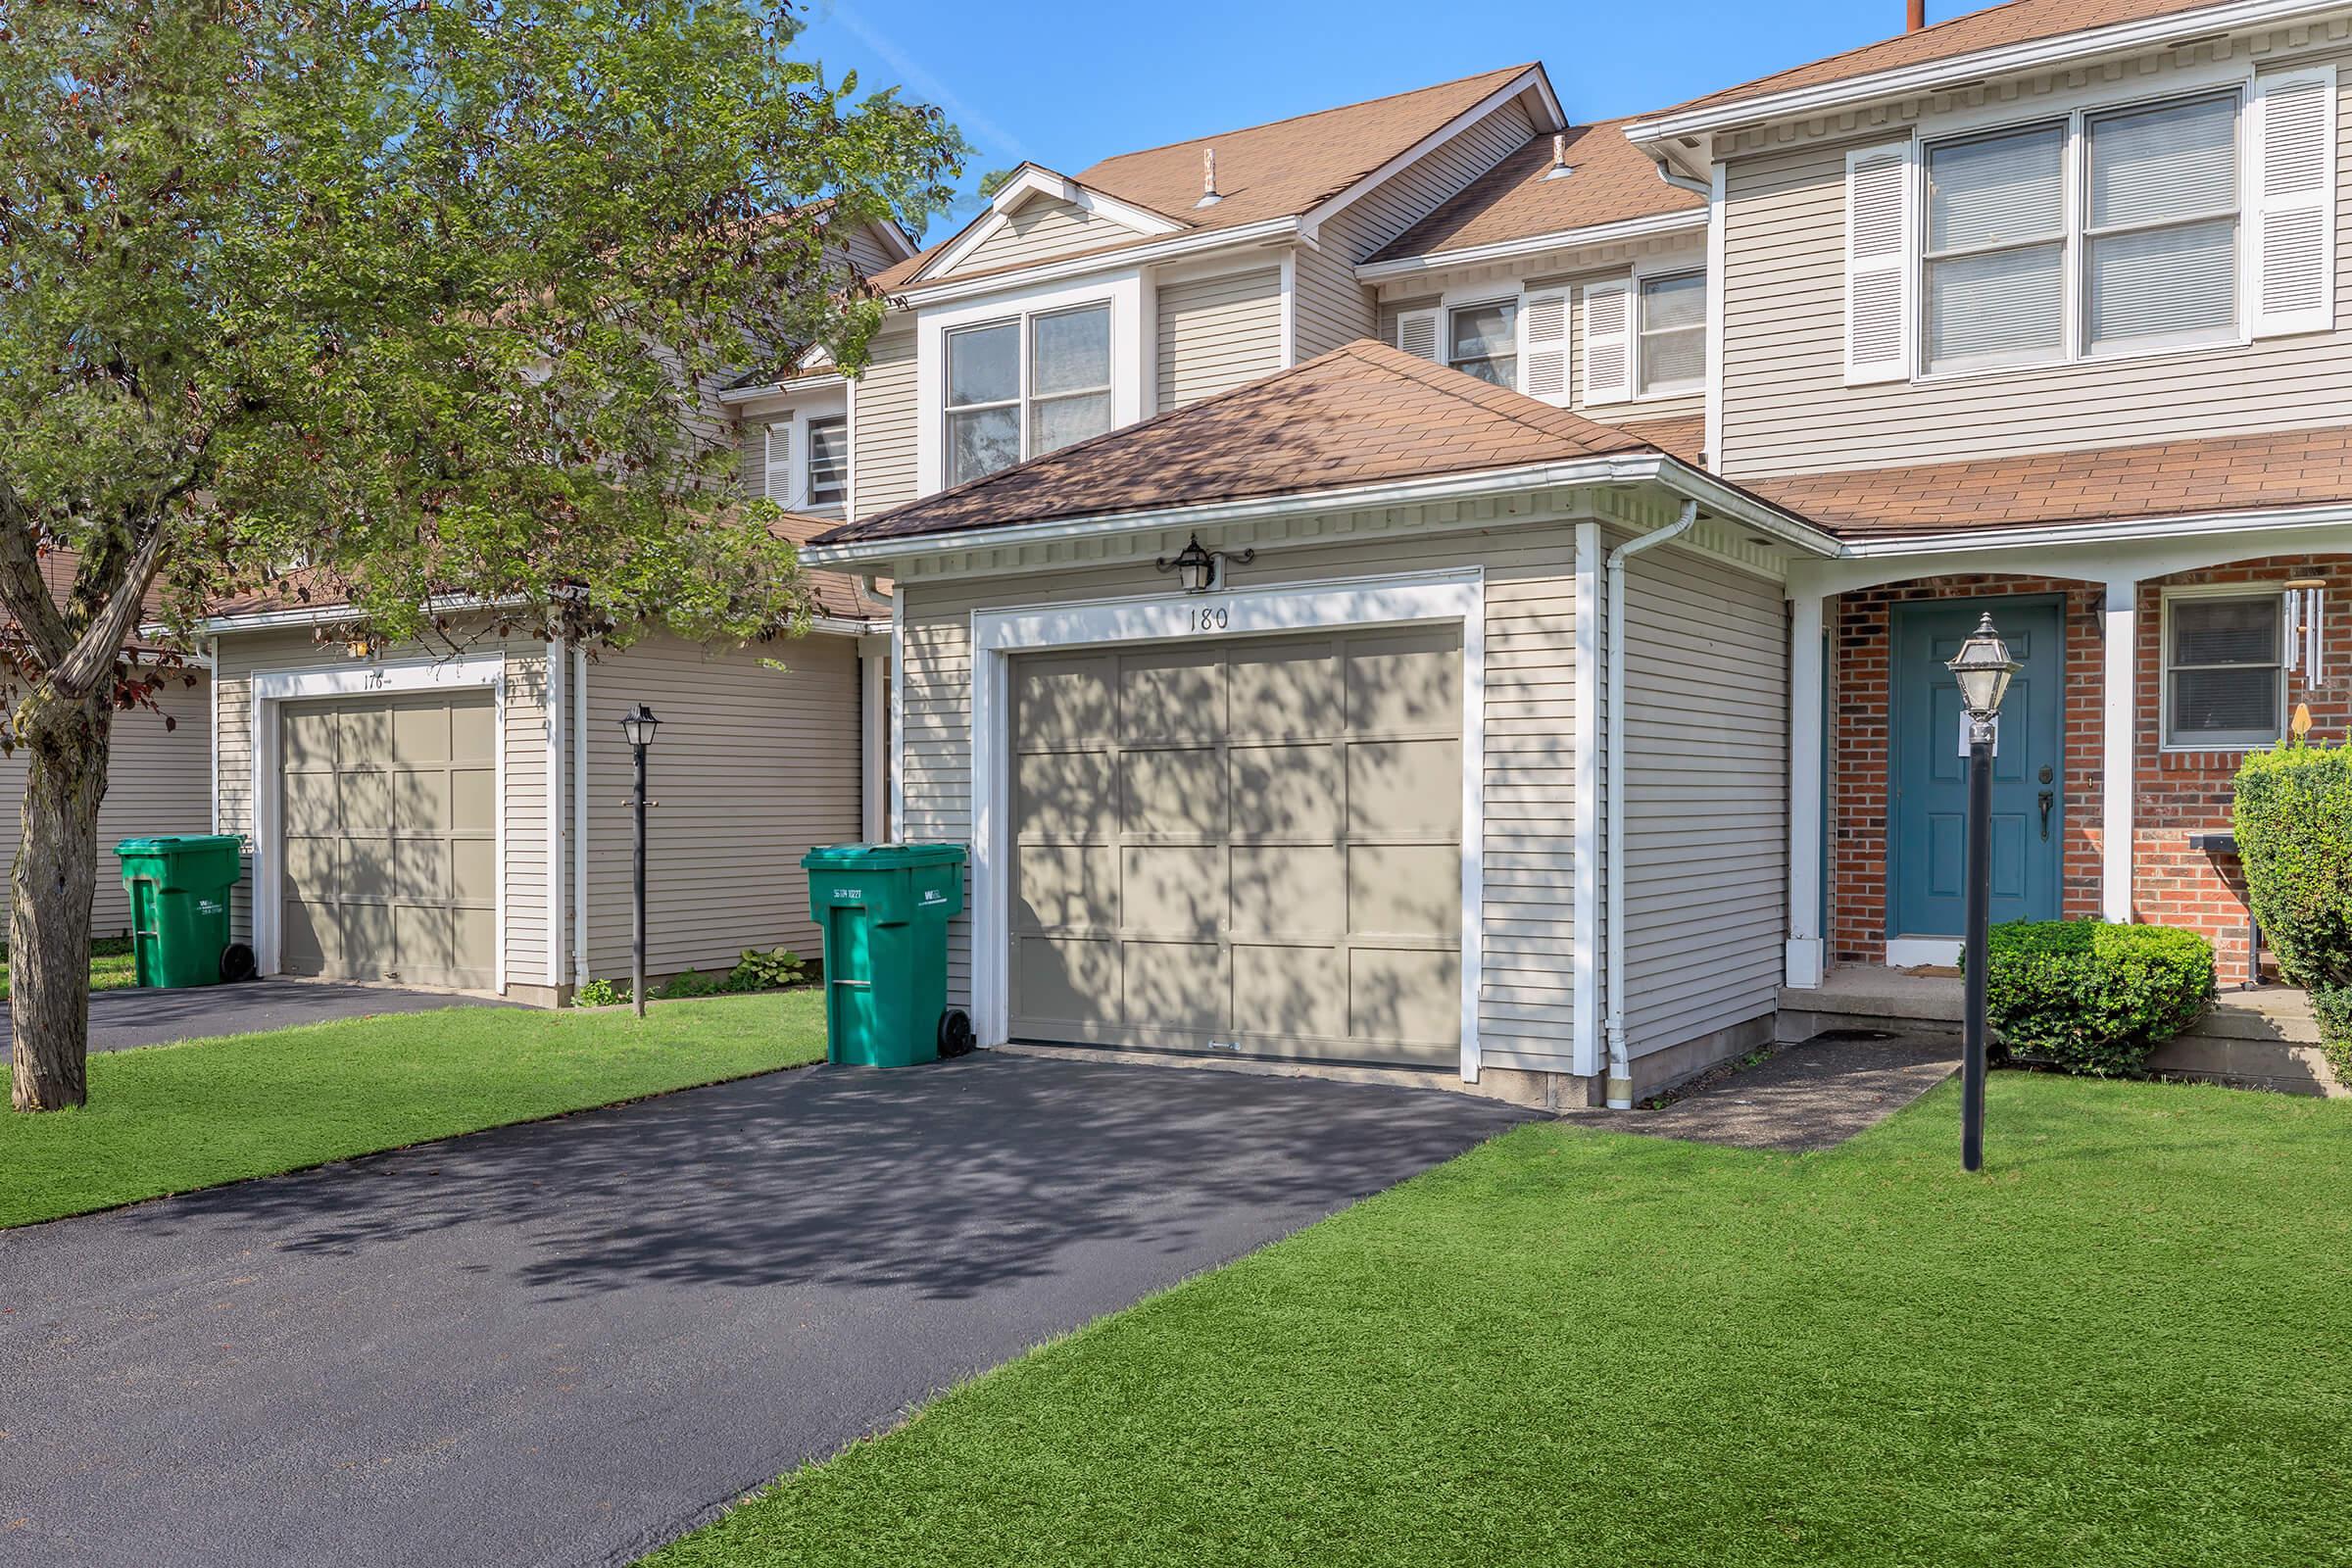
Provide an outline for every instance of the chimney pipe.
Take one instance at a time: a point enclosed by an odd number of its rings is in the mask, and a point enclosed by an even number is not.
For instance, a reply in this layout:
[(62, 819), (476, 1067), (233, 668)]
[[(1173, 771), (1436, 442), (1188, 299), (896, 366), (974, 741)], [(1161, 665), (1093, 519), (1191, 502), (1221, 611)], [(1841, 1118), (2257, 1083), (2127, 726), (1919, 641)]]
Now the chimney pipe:
[(1213, 205), (1222, 199), (1217, 187), (1214, 147), (1210, 146), (1202, 149), (1202, 193), (1195, 208), (1203, 208)]
[(1927, 25), (1925, 0), (1907, 0), (1906, 32), (1916, 32), (1921, 30)]

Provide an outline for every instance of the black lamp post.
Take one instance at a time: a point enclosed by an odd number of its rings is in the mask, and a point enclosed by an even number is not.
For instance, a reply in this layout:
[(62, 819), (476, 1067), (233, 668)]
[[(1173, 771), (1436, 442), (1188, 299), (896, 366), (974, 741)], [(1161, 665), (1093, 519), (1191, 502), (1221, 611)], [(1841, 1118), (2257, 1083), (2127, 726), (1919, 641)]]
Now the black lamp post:
[(1968, 717), (1969, 764), (1965, 862), (1964, 1049), (1962, 1159), (1965, 1171), (1982, 1170), (1986, 1047), (1986, 982), (1989, 902), (1989, 840), (1992, 770), (1998, 709), (2018, 667), (1986, 613), (1947, 666), (1958, 680)]
[(644, 1017), (646, 1009), (647, 897), (647, 829), (648, 786), (647, 754), (661, 722), (646, 705), (640, 702), (635, 710), (618, 720), (633, 752), (634, 785), (632, 800), (634, 818), (632, 941), (632, 1004), (635, 1016)]

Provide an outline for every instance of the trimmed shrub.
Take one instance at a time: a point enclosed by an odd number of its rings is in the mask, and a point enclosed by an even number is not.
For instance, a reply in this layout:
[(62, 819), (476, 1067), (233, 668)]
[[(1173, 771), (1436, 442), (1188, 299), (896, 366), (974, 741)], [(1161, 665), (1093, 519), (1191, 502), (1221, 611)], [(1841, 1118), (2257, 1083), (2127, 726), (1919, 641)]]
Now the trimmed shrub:
[(2010, 1055), (2074, 1071), (2099, 1075), (2138, 1073), (2155, 1047), (2192, 1024), (2217, 992), (2212, 946), (2198, 933), (2175, 928), (2082, 921), (2011, 922), (1989, 931), (1987, 981), (1988, 1022)]
[(2313, 987), (2310, 992), (2322, 1037), (2324, 1049), (2340, 1082), (2352, 1083), (2352, 986)]
[(2352, 985), (2352, 747), (2289, 743), (2246, 757), (2235, 778), (2233, 826), (2252, 909), (2287, 979), (2307, 988)]

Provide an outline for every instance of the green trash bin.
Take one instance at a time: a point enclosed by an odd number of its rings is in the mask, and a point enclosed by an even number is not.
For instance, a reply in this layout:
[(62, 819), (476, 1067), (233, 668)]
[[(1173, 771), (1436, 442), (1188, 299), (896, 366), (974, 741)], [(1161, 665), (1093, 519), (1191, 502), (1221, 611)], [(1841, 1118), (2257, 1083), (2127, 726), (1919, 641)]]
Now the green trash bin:
[(953, 843), (841, 845), (812, 849), (801, 861), (809, 874), (810, 913), (823, 935), (828, 1057), (835, 1063), (892, 1067), (927, 1062), (970, 1048), (969, 1018), (946, 1005), (946, 931), (949, 920), (961, 911), (964, 848)]
[(233, 835), (180, 835), (122, 840), (117, 847), (129, 903), (137, 983), (143, 987), (178, 988), (204, 986), (249, 976), (252, 967), (241, 945), (232, 950), (230, 935), (231, 892), (242, 876), (242, 839)]

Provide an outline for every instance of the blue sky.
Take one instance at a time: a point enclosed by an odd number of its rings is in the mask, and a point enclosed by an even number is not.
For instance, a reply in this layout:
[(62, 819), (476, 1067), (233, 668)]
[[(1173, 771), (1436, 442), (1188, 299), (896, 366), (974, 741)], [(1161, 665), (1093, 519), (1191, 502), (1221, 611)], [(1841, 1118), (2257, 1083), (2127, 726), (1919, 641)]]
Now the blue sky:
[[(1139, 5), (1132, 0), (1056, 0), (1050, 4), (974, 4), (969, 0), (811, 0), (803, 50), (823, 61), (831, 75), (855, 68), (864, 87), (901, 83), (908, 95), (942, 105), (978, 149), (973, 173), (1029, 160), (1072, 172), (1102, 157), (1398, 91), (1541, 58), (1571, 116), (1580, 120), (1651, 110), (1901, 30), (1904, 0), (1682, 0), (1682, 4), (1549, 5), (1459, 0), (1435, 6), (1391, 0), (1196, 0), (1188, 6)], [(1929, 0), (1931, 22), (1978, 8), (1982, 0)]]

